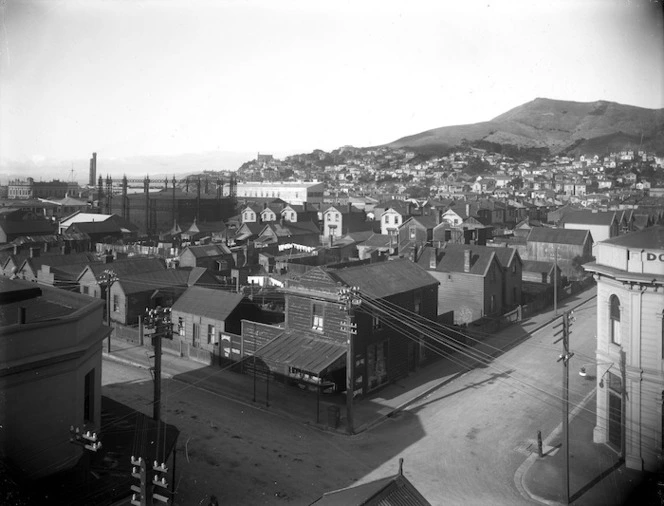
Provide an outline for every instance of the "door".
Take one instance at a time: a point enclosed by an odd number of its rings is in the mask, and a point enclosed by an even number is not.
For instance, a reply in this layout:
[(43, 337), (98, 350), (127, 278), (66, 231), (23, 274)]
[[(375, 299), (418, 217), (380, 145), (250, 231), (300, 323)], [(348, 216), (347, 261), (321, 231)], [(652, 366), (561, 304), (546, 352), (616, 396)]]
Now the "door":
[(622, 411), (623, 407), (622, 402), (622, 382), (619, 376), (610, 373), (608, 374), (609, 392), (609, 398), (608, 407), (609, 411), (608, 418), (608, 436), (609, 444), (616, 450), (622, 453)]
[(193, 326), (192, 339), (192, 347), (197, 348), (199, 347), (200, 343), (200, 326), (194, 322)]

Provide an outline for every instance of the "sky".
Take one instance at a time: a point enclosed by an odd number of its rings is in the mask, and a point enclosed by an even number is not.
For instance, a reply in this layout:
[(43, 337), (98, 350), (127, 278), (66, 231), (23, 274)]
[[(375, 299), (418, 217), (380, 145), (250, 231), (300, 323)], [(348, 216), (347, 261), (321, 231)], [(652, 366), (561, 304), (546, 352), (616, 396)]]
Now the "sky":
[(492, 0), (382, 1), (216, 0), (2, 0), (0, 35), (0, 168), (51, 167), (60, 171), (71, 163), (84, 177), (91, 152), (97, 152), (101, 172), (105, 162), (122, 171), (122, 160), (144, 160), (146, 174), (167, 157), (216, 152), (210, 170), (233, 169), (260, 152), (281, 156), (343, 146), (375, 146), (432, 128), (487, 120), (537, 97), (582, 101), (607, 100), (650, 108), (664, 108), (664, 35), (661, 0)]

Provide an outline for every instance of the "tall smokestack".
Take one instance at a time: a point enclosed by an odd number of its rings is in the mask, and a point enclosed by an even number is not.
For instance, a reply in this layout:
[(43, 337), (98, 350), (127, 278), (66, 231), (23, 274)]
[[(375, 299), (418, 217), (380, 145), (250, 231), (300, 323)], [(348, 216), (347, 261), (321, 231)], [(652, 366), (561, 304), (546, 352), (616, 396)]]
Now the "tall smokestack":
[(89, 179), (89, 186), (94, 186), (96, 182), (96, 159), (97, 153), (93, 153), (91, 160), (90, 158)]

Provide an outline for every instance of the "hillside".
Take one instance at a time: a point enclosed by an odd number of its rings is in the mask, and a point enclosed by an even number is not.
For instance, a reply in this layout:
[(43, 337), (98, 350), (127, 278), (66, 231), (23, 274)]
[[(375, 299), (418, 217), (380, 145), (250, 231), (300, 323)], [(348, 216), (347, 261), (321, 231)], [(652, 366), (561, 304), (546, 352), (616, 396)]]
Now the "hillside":
[(416, 151), (443, 151), (467, 141), (471, 143), (483, 141), (526, 148), (548, 148), (552, 153), (569, 152), (585, 149), (601, 154), (611, 150), (643, 147), (655, 151), (664, 151), (664, 109), (648, 109), (605, 101), (587, 102), (576, 102), (538, 98), (532, 101), (510, 110), (489, 121), (473, 124), (442, 127), (402, 138), (386, 145), (393, 148), (407, 147)]

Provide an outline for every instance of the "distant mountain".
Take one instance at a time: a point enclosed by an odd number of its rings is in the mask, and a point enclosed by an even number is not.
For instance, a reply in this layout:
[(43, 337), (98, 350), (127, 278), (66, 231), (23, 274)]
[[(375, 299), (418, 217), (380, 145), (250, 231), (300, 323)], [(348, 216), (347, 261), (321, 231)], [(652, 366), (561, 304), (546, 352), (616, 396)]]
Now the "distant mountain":
[(393, 148), (409, 148), (415, 151), (442, 152), (464, 144), (490, 143), (528, 148), (546, 148), (552, 153), (594, 153), (601, 154), (622, 149), (639, 148), (664, 152), (664, 109), (649, 109), (605, 101), (587, 102), (577, 102), (537, 98), (532, 101), (510, 110), (489, 121), (472, 124), (441, 127), (399, 139), (386, 145)]

